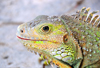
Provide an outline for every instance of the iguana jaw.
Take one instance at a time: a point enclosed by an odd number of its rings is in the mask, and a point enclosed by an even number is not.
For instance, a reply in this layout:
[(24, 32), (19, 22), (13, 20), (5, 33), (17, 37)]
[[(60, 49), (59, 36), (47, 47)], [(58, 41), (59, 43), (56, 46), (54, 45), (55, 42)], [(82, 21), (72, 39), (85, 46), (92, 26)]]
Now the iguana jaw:
[[(34, 51), (46, 57), (46, 59), (50, 59), (52, 63), (56, 64), (57, 66), (60, 66), (60, 67), (63, 66), (65, 68), (67, 67), (67, 68), (71, 68), (69, 63), (68, 63), (65, 64), (63, 61), (61, 61), (61, 60), (55, 57), (54, 57), (54, 55), (51, 54), (53, 51), (45, 51), (46, 50), (38, 49), (38, 48), (36, 48), (36, 47), (32, 46), (31, 45), (27, 43), (27, 41), (46, 41), (46, 42), (49, 42), (47, 40), (31, 40), (31, 39), (26, 39), (18, 36), (18, 35), (17, 38), (20, 39), (21, 41), (23, 41), (24, 44), (26, 48), (26, 47), (32, 51)], [(24, 41), (26, 41), (24, 42)], [(26, 42), (26, 43), (25, 43)], [(34, 44), (34, 43), (33, 43)], [(54, 43), (55, 44), (55, 43)], [(56, 48), (55, 48), (56, 49)], [(54, 50), (54, 49), (53, 49)], [(67, 65), (66, 65), (67, 64)]]
[[(57, 65), (60, 65), (58, 66), (62, 65), (66, 67), (71, 67), (68, 65), (70, 64), (66, 65), (61, 61), (54, 57), (53, 58), (53, 54), (52, 56), (49, 52), (33, 47), (35, 46), (28, 46), (31, 45), (23, 42), (24, 43), (24, 47), (25, 46), (29, 49), (38, 53), (46, 57), (46, 59), (51, 59), (51, 61)], [(17, 36), (18, 39), (22, 41), (46, 41), (49, 42), (46, 40), (35, 40), (23, 38), (19, 36)]]

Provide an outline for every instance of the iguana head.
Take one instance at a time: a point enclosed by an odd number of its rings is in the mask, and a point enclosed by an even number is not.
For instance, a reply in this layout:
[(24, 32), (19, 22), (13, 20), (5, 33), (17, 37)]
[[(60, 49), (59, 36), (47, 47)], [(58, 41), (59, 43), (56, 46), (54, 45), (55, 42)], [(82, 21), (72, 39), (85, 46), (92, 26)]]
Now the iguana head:
[(66, 28), (65, 26), (61, 20), (62, 19), (60, 19), (56, 16), (49, 17), (44, 15), (43, 15), (36, 17), (34, 20), (27, 23), (21, 24), (23, 25), (18, 26), (17, 33), (17, 37), (26, 47), (39, 53), (40, 54), (41, 54), (47, 57), (48, 58), (53, 59), (53, 57), (54, 57), (60, 61), (71, 63), (76, 59), (77, 55), (76, 51), (77, 52), (78, 51), (77, 42), (75, 42), (75, 40), (72, 36), (70, 32), (71, 31), (66, 30), (67, 26)]

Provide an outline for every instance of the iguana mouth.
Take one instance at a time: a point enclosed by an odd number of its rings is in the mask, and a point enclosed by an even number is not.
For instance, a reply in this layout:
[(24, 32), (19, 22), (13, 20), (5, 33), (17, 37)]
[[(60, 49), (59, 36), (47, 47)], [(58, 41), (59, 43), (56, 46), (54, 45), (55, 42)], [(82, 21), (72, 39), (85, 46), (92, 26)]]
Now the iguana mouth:
[(17, 36), (17, 38), (24, 40), (36, 41), (48, 41), (46, 40), (42, 40), (38, 39), (40, 40), (30, 39), (24, 38)]
[(52, 41), (40, 39), (30, 39), (24, 38), (17, 36), (17, 38), (24, 40), (35, 41), (48, 41), (53, 43), (60, 44), (59, 42)]

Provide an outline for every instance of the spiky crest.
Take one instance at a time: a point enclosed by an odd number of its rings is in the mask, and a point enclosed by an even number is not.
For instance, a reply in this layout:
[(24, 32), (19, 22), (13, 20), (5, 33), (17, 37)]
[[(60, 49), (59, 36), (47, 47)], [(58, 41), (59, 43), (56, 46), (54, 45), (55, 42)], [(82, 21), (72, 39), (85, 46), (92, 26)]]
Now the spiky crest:
[(92, 25), (93, 26), (98, 27), (99, 24), (100, 26), (100, 19), (99, 17), (98, 19), (99, 15), (97, 15), (93, 17), (93, 15), (97, 13), (99, 11), (95, 11), (91, 12), (88, 16), (88, 13), (90, 9), (90, 8), (85, 9), (87, 8), (85, 7), (83, 7), (80, 12), (79, 10), (76, 12), (77, 14), (71, 16), (74, 16), (74, 18), (85, 22), (86, 23), (88, 23)]

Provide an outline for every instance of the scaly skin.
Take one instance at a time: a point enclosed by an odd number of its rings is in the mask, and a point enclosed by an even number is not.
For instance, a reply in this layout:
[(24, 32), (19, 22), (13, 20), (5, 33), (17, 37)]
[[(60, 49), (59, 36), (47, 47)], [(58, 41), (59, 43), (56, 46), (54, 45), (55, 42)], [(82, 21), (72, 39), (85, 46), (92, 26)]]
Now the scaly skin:
[[(89, 7), (87, 10), (84, 6), (81, 11), (79, 11), (72, 17), (73, 16), (62, 15), (61, 17), (55, 16), (50, 17), (45, 15), (41, 15), (35, 18), (34, 20), (27, 23), (22, 24), (18, 27), (17, 32), (17, 36), (20, 42), (22, 42), (28, 49), (33, 50), (41, 55), (40, 62), (41, 60), (48, 59), (48, 61), (43, 64), (47, 65), (54, 63), (61, 68), (73, 68), (71, 67), (78, 68), (99, 68), (100, 66), (100, 34), (99, 25), (98, 23), (100, 19), (97, 19), (98, 15), (96, 16), (91, 20), (92, 17), (95, 12), (96, 14), (96, 11), (92, 12), (87, 18), (87, 16), (89, 9)], [(43, 59), (43, 55), (45, 58)], [(86, 9), (86, 11), (84, 10)]]

